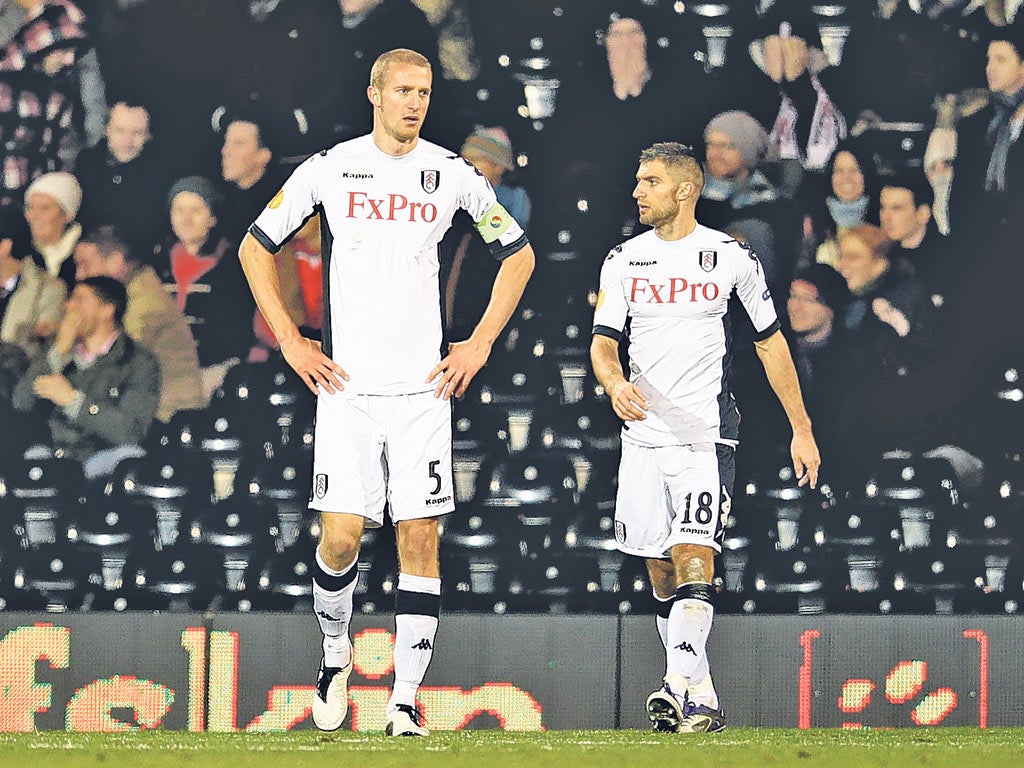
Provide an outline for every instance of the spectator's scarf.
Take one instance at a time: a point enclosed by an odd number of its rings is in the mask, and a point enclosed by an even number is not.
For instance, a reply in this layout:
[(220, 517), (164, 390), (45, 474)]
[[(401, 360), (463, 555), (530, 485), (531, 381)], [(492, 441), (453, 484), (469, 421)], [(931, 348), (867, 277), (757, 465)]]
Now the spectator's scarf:
[(1015, 139), (1013, 128), (1013, 115), (1024, 102), (1024, 88), (1011, 96), (1000, 92), (991, 93), (991, 97), (995, 113), (987, 129), (986, 138), (989, 145), (993, 148), (986, 174), (985, 191), (1004, 191), (1006, 184), (1005, 174), (1009, 150)]
[(851, 201), (843, 201), (833, 196), (827, 197), (826, 202), (829, 213), (837, 227), (847, 229), (863, 222), (868, 208), (869, 199), (866, 195), (862, 195)]
[(800, 148), (797, 133), (798, 108), (796, 102), (783, 91), (781, 105), (770, 138), (770, 146), (777, 150), (780, 159), (799, 159), (806, 170), (820, 170), (824, 168), (839, 142), (847, 136), (847, 128), (844, 116), (832, 102), (815, 75), (810, 75), (810, 82), (816, 94), (816, 101), (805, 150)]

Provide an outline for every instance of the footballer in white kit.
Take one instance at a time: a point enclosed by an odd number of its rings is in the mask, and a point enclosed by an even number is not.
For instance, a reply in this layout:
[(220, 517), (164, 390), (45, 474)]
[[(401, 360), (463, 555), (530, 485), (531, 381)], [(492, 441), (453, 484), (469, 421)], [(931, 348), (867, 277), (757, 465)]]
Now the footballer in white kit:
[[(727, 234), (698, 225), (690, 234), (678, 241), (661, 240), (652, 229), (611, 250), (601, 269), (600, 290), (594, 321), (594, 333), (621, 340), (628, 326), (630, 378), (650, 404), (646, 419), (624, 424), (615, 520), (615, 536), (621, 551), (645, 557), (664, 558), (674, 544), (686, 542), (707, 545), (719, 551), (732, 489), (739, 418), (736, 403), (728, 389), (731, 334), (727, 309), (734, 290), (753, 323), (758, 340), (771, 336), (781, 327), (756, 253)], [(664, 516), (651, 515), (651, 509), (667, 505)]]
[[(666, 657), (663, 685), (646, 699), (646, 710), (655, 731), (715, 733), (727, 726), (712, 679), (706, 647), (714, 613), (714, 554), (721, 551), (721, 540), (731, 505), (739, 415), (728, 385), (730, 354), (729, 300), (735, 293), (753, 323), (757, 353), (793, 427), (791, 453), (800, 484), (815, 485), (820, 461), (789, 350), (782, 333), (760, 263), (752, 250), (729, 236), (696, 223), (695, 210), (704, 181), (704, 171), (688, 146), (666, 141), (641, 152), (634, 192), (641, 223), (654, 228), (611, 250), (602, 267), (591, 346), (593, 370), (609, 396), (613, 410), (624, 421), (614, 527), (616, 542), (621, 551), (645, 558), (657, 606), (656, 624)], [(629, 372), (624, 374), (619, 356), (619, 341), (629, 336)]]
[[(302, 163), (251, 226), (238, 251), (256, 301), (280, 343), (284, 358), (317, 396), (311, 508), (321, 511), (321, 533), (312, 564), (313, 609), (324, 640), (312, 703), (312, 720), (323, 731), (340, 729), (348, 712), (347, 682), (354, 665), (350, 632), (360, 541), (365, 528), (381, 526), (386, 505), (395, 525), (400, 573), (395, 591), (394, 684), (386, 706), (385, 734), (396, 737), (429, 735), (416, 698), (433, 653), (440, 610), (441, 583), (438, 517), (453, 510), (451, 397), (461, 395), (489, 356), (493, 343), (514, 311), (534, 267), (534, 254), (522, 229), (501, 206), (487, 180), (459, 156), (418, 137), (431, 98), (432, 74), (428, 59), (413, 50), (399, 48), (382, 54), (372, 66), (367, 98), (373, 110), (374, 132), (322, 151)], [(459, 208), (466, 211), (501, 266), (491, 288), (490, 303), (469, 338), (450, 343), (444, 351), (438, 246)], [(322, 239), (324, 320), (322, 344), (302, 337), (284, 306), (272, 255), (314, 214), (319, 214)]]
[(442, 329), (438, 246), (458, 209), (467, 210), (496, 259), (515, 253), (527, 243), (525, 233), (498, 202), (487, 180), (462, 158), (421, 138), (412, 151), (398, 158), (386, 155), (367, 134), (307, 158), (251, 226), (250, 233), (272, 254), (314, 213), (321, 212), (324, 288), (323, 352), (343, 365), (351, 378), (343, 392), (318, 396), (314, 453), (313, 509), (364, 511), (370, 526), (380, 526), (386, 495), (393, 520), (442, 515), (454, 509), (451, 466), (451, 403), (433, 397), (434, 386), (425, 377), (441, 358)]

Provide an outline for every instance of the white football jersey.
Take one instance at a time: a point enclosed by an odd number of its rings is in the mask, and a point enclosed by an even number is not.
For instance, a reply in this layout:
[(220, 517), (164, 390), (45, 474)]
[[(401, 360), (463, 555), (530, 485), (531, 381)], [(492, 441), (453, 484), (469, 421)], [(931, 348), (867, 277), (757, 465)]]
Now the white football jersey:
[(441, 357), (442, 331), (438, 247), (459, 208), (466, 210), (495, 257), (501, 259), (519, 250), (528, 242), (522, 229), (497, 202), (493, 188), (475, 168), (456, 154), (421, 139), (410, 153), (400, 157), (386, 155), (367, 134), (311, 156), (299, 165), (248, 230), (272, 254), (317, 211), (321, 216), (324, 293), (323, 351), (351, 375), (345, 391), (354, 394), (394, 395), (430, 391), (425, 379)]
[(630, 380), (641, 390), (649, 406), (646, 420), (625, 423), (622, 439), (649, 447), (714, 442), (736, 444), (739, 414), (727, 385), (731, 343), (727, 307), (734, 290), (752, 320), (758, 339), (768, 338), (780, 325), (760, 263), (753, 251), (724, 233), (700, 225), (689, 235), (677, 241), (662, 240), (652, 229), (612, 249), (602, 266), (593, 332), (619, 340), (628, 333)]

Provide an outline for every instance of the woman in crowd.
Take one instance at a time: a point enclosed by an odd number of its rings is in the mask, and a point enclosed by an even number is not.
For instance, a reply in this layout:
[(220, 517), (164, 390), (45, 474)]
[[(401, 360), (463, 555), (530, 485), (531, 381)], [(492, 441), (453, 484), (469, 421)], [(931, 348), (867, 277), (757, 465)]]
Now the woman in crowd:
[(39, 263), (49, 274), (63, 280), (70, 290), (75, 281), (75, 263), (71, 256), (82, 234), (82, 227), (75, 221), (82, 199), (82, 190), (76, 178), (68, 172), (53, 172), (41, 176), (31, 183), (25, 193), (25, 217), (30, 227), (33, 246), (40, 256)]

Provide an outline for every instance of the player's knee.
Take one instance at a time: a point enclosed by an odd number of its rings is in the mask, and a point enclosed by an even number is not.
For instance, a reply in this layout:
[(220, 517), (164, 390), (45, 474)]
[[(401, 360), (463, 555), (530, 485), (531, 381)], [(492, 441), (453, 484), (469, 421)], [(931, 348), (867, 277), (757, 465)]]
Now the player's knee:
[(360, 539), (351, 532), (342, 530), (330, 531), (325, 530), (320, 540), (320, 553), (326, 564), (333, 569), (340, 570), (348, 566), (358, 556)]
[(672, 549), (672, 558), (676, 576), (677, 584), (700, 583), (711, 583), (714, 575), (714, 551), (708, 547), (693, 545), (678, 545)]
[(684, 559), (679, 565), (677, 572), (680, 584), (697, 583), (701, 582), (706, 583), (710, 582), (713, 574), (713, 567), (703, 558), (695, 556)]

